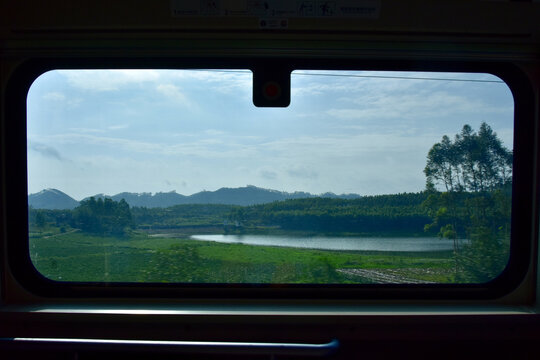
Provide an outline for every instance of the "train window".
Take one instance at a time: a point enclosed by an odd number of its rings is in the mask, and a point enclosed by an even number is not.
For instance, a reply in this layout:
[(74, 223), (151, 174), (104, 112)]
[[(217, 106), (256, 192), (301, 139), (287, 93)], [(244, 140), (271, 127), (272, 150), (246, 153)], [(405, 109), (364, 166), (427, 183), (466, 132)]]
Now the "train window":
[[(7, 241), (10, 272), (29, 291), (49, 296), (170, 296), (386, 298), (482, 298), (499, 296), (517, 287), (528, 270), (532, 220), (526, 215), (533, 205), (531, 89), (521, 70), (505, 64), (365, 62), (298, 60), (275, 62), (268, 60), (153, 60), (155, 68), (149, 70), (147, 62), (117, 59), (106, 64), (97, 60), (35, 60), (18, 67), (6, 87), (6, 127), (6, 165)], [(269, 80), (264, 87), (270, 100), (282, 90), (290, 95), (290, 105), (283, 107), (256, 106), (253, 89), (257, 73), (268, 64), (284, 79), (290, 74), (290, 90)]]
[(297, 70), (291, 74), (291, 105), (285, 108), (258, 108), (251, 103), (252, 73), (248, 70), (53, 70), (40, 75), (31, 85), (27, 101), (28, 220), (29, 256), (40, 275), (57, 282), (220, 284), (337, 284), (347, 286), (367, 284), (475, 284), (493, 281), (506, 268), (510, 253), (514, 122), (514, 103), (510, 88), (498, 77), (484, 73)]

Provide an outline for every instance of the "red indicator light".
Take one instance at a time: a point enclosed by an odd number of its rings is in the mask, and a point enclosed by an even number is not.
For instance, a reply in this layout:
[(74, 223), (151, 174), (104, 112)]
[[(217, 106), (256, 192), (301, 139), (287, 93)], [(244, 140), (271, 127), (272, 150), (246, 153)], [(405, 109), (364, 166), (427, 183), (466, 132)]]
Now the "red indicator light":
[(266, 99), (270, 100), (274, 100), (278, 99), (281, 95), (281, 88), (279, 84), (275, 82), (267, 82), (263, 87), (263, 94)]

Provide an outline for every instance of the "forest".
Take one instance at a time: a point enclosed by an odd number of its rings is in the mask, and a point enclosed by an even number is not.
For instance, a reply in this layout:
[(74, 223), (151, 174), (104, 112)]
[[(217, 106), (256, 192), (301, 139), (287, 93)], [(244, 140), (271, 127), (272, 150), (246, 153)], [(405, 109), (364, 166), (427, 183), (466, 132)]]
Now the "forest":
[(155, 208), (129, 207), (125, 201), (116, 202), (110, 199), (87, 200), (74, 210), (61, 210), (29, 209), (29, 219), (31, 229), (43, 227), (47, 224), (53, 224), (58, 227), (77, 228), (89, 233), (106, 235), (127, 233), (132, 230), (167, 229), (190, 227), (219, 227), (225, 232), (256, 232), (277, 230), (319, 232), (325, 233), (386, 235), (393, 234), (412, 236), (421, 236), (425, 233), (424, 226), (431, 221), (428, 210), (423, 204), (428, 198), (427, 192), (391, 195), (371, 196), (353, 200), (322, 198), (311, 198), (280, 201), (260, 205), (246, 206), (211, 204), (179, 205), (166, 208)]

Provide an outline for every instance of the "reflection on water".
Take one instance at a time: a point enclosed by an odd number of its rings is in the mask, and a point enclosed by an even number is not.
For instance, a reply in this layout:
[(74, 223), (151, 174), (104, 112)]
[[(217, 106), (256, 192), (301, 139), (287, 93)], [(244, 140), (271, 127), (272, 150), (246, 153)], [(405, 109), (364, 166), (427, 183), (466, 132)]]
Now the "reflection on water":
[(208, 241), (213, 241), (223, 243), (241, 243), (251, 245), (260, 245), (305, 248), (331, 250), (351, 250), (374, 251), (414, 251), (418, 252), (427, 251), (441, 251), (453, 249), (453, 241), (451, 240), (434, 237), (411, 238), (407, 237), (313, 237), (287, 236), (261, 235), (194, 235), (190, 237), (195, 240)]

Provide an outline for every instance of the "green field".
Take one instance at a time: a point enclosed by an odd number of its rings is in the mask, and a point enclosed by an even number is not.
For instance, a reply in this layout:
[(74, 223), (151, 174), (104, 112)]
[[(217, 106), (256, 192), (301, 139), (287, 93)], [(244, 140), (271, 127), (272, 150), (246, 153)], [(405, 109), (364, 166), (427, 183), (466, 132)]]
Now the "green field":
[(409, 282), (426, 281), (444, 283), (454, 282), (452, 252), (395, 253), (358, 251), (335, 251), (219, 243), (190, 240), (187, 234), (178, 238), (149, 237), (145, 232), (132, 232), (122, 237), (109, 237), (93, 236), (72, 229), (62, 233), (54, 231), (30, 234), (30, 248), (31, 258), (38, 271), (51, 280), (83, 282), (223, 283), (313, 283), (338, 283)]

